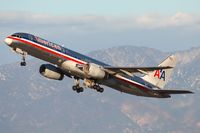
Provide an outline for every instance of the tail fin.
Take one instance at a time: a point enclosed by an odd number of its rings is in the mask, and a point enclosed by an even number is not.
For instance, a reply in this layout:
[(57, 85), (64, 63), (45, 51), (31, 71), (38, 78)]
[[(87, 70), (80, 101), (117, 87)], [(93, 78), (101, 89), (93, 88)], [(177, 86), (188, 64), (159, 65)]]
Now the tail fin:
[[(169, 69), (156, 70), (152, 72), (149, 72), (147, 76), (146, 74), (144, 77), (141, 77), (146, 81), (156, 86), (161, 89), (164, 88), (164, 87), (168, 81), (170, 77), (173, 70), (173, 68)], [(176, 65), (176, 59), (175, 55), (171, 55), (160, 64), (157, 66), (164, 66), (175, 67)]]

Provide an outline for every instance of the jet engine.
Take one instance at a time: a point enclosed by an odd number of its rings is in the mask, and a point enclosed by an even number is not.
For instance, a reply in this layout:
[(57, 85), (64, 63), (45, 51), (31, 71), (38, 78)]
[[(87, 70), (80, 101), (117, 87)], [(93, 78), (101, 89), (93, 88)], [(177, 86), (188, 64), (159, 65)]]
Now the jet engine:
[(42, 66), (41, 64), (39, 71), (41, 75), (47, 78), (57, 80), (62, 80), (64, 77), (64, 75), (60, 69), (50, 64), (43, 64)]
[(103, 79), (106, 75), (106, 73), (101, 67), (101, 66), (91, 63), (83, 64), (78, 64), (72, 61), (66, 61), (61, 65), (61, 69), (65, 71), (67, 71), (73, 75), (81, 76), (83, 78), (99, 79)]
[(101, 66), (91, 63), (87, 63), (89, 64), (85, 64), (83, 67), (83, 71), (85, 74), (87, 78), (98, 79), (103, 79), (106, 75), (105, 71), (101, 68)]

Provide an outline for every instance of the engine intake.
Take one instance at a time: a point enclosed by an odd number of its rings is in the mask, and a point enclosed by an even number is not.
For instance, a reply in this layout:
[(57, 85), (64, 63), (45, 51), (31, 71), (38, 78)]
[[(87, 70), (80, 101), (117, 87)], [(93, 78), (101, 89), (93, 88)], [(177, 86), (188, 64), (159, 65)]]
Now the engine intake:
[(41, 75), (47, 78), (57, 80), (62, 80), (64, 77), (64, 75), (60, 69), (50, 64), (43, 64), (42, 66), (41, 64), (39, 71)]

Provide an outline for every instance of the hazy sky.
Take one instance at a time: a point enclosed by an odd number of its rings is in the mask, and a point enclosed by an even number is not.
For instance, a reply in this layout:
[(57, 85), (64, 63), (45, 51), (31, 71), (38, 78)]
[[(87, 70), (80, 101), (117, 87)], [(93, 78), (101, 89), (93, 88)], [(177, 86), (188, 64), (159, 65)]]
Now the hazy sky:
[(177, 12), (177, 11), (181, 11), (189, 13), (196, 13), (200, 11), (199, 4), (200, 6), (200, 1), (198, 0), (11, 0), (13, 1), (7, 0), (1, 0), (1, 4), (0, 7), (2, 10), (23, 11), (29, 11), (37, 13), (42, 13), (62, 15), (78, 15), (82, 14), (109, 15), (122, 15), (145, 14), (150, 12), (171, 14)]
[(3, 40), (6, 36), (15, 32), (29, 32), (65, 46), (71, 49), (84, 53), (86, 53), (93, 50), (104, 49), (115, 46), (124, 45), (142, 46), (154, 48), (164, 51), (184, 50), (193, 47), (200, 47), (200, 0), (47, 0), (0, 0), (0, 38), (1, 42), (0, 55), (1, 64), (3, 64), (19, 60), (20, 62), (20, 56), (17, 56), (9, 51), (8, 47), (4, 45)]

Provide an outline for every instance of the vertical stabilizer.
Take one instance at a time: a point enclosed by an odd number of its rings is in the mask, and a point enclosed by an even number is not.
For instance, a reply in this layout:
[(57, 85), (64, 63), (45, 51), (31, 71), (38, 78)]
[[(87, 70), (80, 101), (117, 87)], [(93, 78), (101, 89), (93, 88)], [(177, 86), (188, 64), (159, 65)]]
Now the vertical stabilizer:
[(157, 66), (165, 66), (174, 67), (170, 69), (168, 69), (156, 70), (152, 72), (149, 72), (147, 76), (146, 74), (144, 77), (141, 77), (146, 81), (156, 86), (161, 89), (165, 86), (169, 79), (173, 70), (173, 69), (176, 65), (176, 59), (175, 55), (171, 55), (160, 64)]

